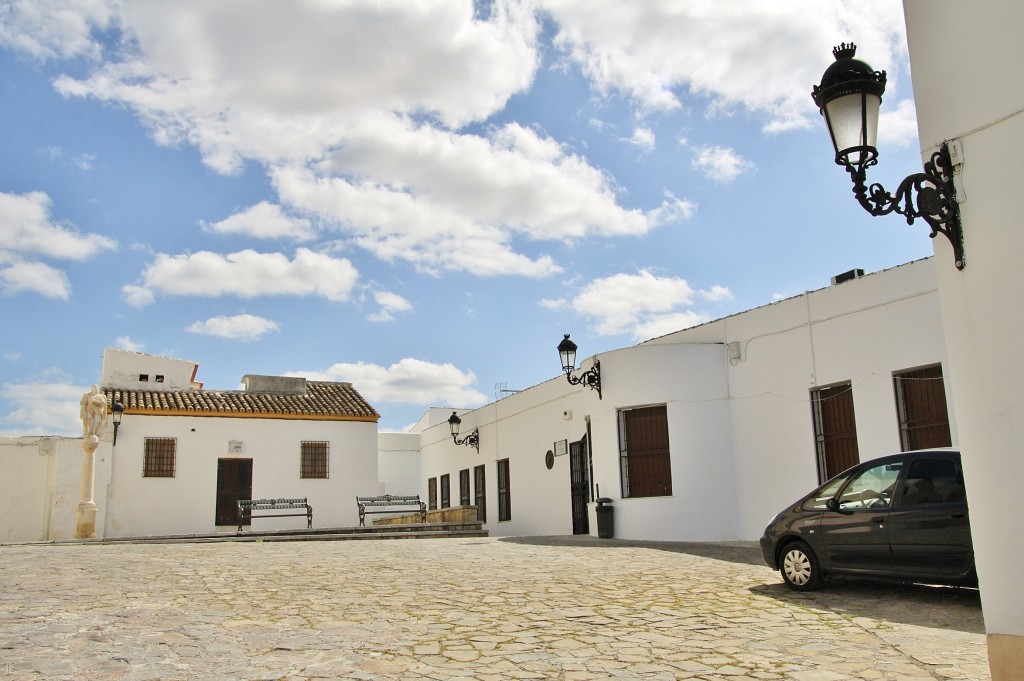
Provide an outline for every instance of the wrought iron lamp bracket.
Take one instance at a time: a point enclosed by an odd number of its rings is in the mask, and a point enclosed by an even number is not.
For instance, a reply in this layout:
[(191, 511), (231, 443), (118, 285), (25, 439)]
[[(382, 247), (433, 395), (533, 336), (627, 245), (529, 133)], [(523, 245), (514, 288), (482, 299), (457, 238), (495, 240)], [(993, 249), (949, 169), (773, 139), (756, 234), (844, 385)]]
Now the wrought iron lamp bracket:
[(568, 381), (571, 385), (584, 385), (597, 391), (600, 400), (602, 398), (601, 389), (600, 366), (599, 360), (595, 359), (592, 368), (584, 372), (578, 376), (573, 376), (570, 369), (566, 368), (566, 374)]
[(473, 431), (467, 434), (464, 438), (460, 439), (455, 435), (452, 435), (454, 443), (457, 445), (465, 445), (474, 447), (479, 453), (479, 433), (478, 429), (474, 429)]
[(965, 265), (963, 238), (959, 207), (956, 197), (953, 179), (953, 168), (947, 144), (943, 143), (924, 166), (924, 172), (909, 175), (900, 184), (895, 194), (891, 195), (879, 182), (867, 185), (866, 168), (876, 163), (874, 158), (863, 164), (846, 166), (854, 184), (853, 191), (859, 203), (873, 216), (883, 216), (894, 212), (904, 216), (909, 226), (920, 217), (931, 227), (931, 239), (941, 233), (948, 239), (953, 248), (956, 268), (963, 270)]

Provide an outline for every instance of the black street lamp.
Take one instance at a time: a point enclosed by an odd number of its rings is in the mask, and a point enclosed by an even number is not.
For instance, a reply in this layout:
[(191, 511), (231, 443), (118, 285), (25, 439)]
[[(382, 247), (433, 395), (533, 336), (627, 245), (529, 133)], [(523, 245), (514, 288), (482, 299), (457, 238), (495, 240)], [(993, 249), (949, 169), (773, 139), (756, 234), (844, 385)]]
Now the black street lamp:
[(125, 410), (124, 405), (119, 402), (114, 402), (111, 406), (111, 411), (113, 419), (113, 437), (112, 446), (116, 446), (117, 433)]
[(461, 424), (461, 419), (454, 410), (448, 421), (453, 440), (456, 445), (462, 445), (473, 446), (479, 453), (479, 434), (478, 429), (474, 429), (471, 433), (467, 434), (465, 438), (460, 440), (458, 436)]
[(600, 400), (602, 398), (601, 391), (600, 364), (599, 360), (595, 360), (592, 368), (575, 378), (572, 373), (575, 369), (575, 365), (577, 346), (570, 338), (570, 334), (564, 334), (563, 340), (559, 343), (558, 348), (562, 369), (566, 374), (568, 382), (572, 385), (585, 385), (597, 391)]
[(895, 212), (904, 216), (910, 225), (918, 218), (924, 219), (931, 228), (930, 238), (942, 233), (952, 243), (956, 267), (963, 270), (965, 263), (960, 213), (953, 182), (953, 166), (948, 145), (945, 141), (924, 166), (924, 172), (910, 175), (901, 182), (895, 195), (890, 195), (878, 182), (867, 186), (866, 169), (877, 164), (878, 151), (876, 145), (879, 110), (886, 83), (886, 72), (873, 70), (868, 64), (854, 58), (857, 47), (852, 43), (843, 43), (832, 50), (836, 61), (823, 73), (820, 85), (814, 86), (812, 96), (826, 122), (834, 146), (836, 163), (846, 168), (854, 183), (854, 194), (861, 205), (874, 217)]

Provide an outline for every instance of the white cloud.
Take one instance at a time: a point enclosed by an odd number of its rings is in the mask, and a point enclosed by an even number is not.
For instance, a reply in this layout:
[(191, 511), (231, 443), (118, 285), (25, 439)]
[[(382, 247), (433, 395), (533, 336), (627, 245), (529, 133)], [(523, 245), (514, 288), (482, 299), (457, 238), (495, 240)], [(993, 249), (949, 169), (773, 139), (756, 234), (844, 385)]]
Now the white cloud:
[(173, 256), (160, 253), (143, 273), (141, 286), (130, 285), (122, 288), (126, 299), (130, 304), (141, 306), (153, 301), (155, 294), (212, 297), (228, 295), (249, 298), (284, 295), (301, 296), (319, 296), (334, 301), (346, 301), (359, 276), (356, 268), (346, 259), (339, 259), (300, 248), (291, 261), (282, 253), (259, 253), (250, 249), (226, 255), (203, 251), (194, 254)]
[(209, 231), (221, 234), (238, 234), (267, 239), (287, 237), (302, 241), (314, 238), (316, 233), (310, 220), (286, 215), (279, 205), (263, 201), (213, 224), (201, 221), (202, 226)]
[(654, 131), (647, 127), (642, 126), (635, 129), (630, 139), (630, 143), (644, 151), (651, 151), (655, 148), (656, 142)]
[(698, 169), (714, 181), (725, 184), (730, 183), (742, 174), (754, 169), (755, 165), (738, 154), (732, 149), (718, 146), (704, 146), (696, 149), (693, 164), (694, 168)]
[(900, 101), (894, 110), (886, 110), (880, 113), (878, 127), (878, 147), (891, 146), (905, 148), (917, 142), (918, 136), (916, 110), (913, 99), (905, 99)]
[(565, 309), (568, 305), (568, 301), (565, 299), (543, 299), (538, 302), (538, 304), (548, 310), (558, 310)]
[[(488, 17), (475, 17), (475, 2), (436, 0), (414, 3), (300, 3), (286, 6), (266, 1), (222, 0), (216, 3), (183, 0), (172, 5), (126, 3), (102, 23), (122, 30), (118, 51), (83, 78), (60, 77), (54, 84), (63, 95), (96, 98), (132, 108), (160, 144), (186, 143), (197, 148), (208, 165), (224, 173), (238, 171), (247, 159), (265, 164), (284, 207), (261, 203), (206, 228), (223, 233), (311, 238), (314, 228), (339, 230), (382, 260), (406, 260), (425, 272), (465, 271), (478, 275), (548, 276), (562, 269), (550, 256), (522, 250), (521, 241), (565, 241), (595, 236), (642, 235), (659, 224), (686, 216), (685, 203), (673, 199), (647, 210), (620, 206), (615, 180), (548, 136), (511, 122), (481, 135), (459, 132), (467, 123), (482, 121), (503, 108), (510, 97), (529, 88), (538, 65), (537, 38), (539, 27), (533, 3), (517, 0), (496, 0)], [(653, 144), (653, 132), (640, 126), (633, 139), (646, 148)]]
[(0, 387), (0, 397), (12, 404), (19, 405), (16, 409), (0, 418), (0, 434), (7, 436), (30, 435), (50, 435), (81, 436), (82, 428), (79, 411), (81, 398), (88, 388), (59, 382), (7, 383)]
[(81, 234), (53, 220), (50, 213), (52, 202), (48, 195), (42, 192), (31, 192), (24, 194), (0, 193), (0, 251), (5, 251), (68, 260), (85, 260), (104, 250), (116, 248), (116, 242), (106, 237), (94, 234)]
[(136, 342), (127, 336), (121, 336), (116, 338), (115, 343), (117, 348), (119, 349), (136, 352), (140, 352), (144, 350), (144, 345)]
[(644, 269), (635, 274), (622, 273), (592, 281), (572, 301), (573, 307), (577, 313), (591, 319), (595, 331), (602, 335), (618, 335), (628, 333), (639, 340), (688, 327), (706, 320), (706, 316), (692, 311), (678, 309), (692, 306), (695, 292), (686, 280), (675, 277), (658, 277)]
[(699, 291), (700, 296), (712, 302), (720, 302), (734, 299), (734, 296), (730, 289), (726, 287), (718, 285), (714, 285), (709, 289)]
[(70, 298), (71, 290), (70, 282), (64, 272), (39, 262), (32, 262), (16, 261), (4, 267), (0, 267), (0, 288), (5, 294), (12, 295), (24, 292), (31, 292), (39, 294), (45, 297), (66, 300)]
[(274, 321), (250, 314), (241, 314), (232, 316), (216, 316), (203, 321), (198, 321), (185, 328), (187, 332), (230, 340), (254, 341), (259, 339), (269, 332), (279, 330), (279, 325)]
[(386, 291), (375, 291), (373, 295), (376, 302), (381, 308), (369, 317), (370, 321), (379, 322), (386, 322), (393, 321), (394, 317), (394, 313), (406, 312), (410, 311), (414, 308), (408, 300), (397, 294)]
[(439, 364), (411, 358), (406, 358), (387, 367), (375, 364), (361, 363), (342, 363), (336, 364), (323, 371), (299, 372), (294, 373), (315, 380), (340, 381), (351, 382), (356, 389), (371, 402), (471, 406), (479, 405), (486, 401), (487, 396), (471, 387), (477, 377), (471, 372), (463, 372), (450, 363)]
[(72, 6), (59, 0), (9, 0), (5, 3), (3, 19), (0, 23), (0, 46), (21, 51), (39, 60), (61, 57), (85, 56), (94, 58), (99, 56), (102, 47), (92, 38), (92, 30), (106, 28), (113, 18), (113, 3), (102, 0), (79, 0)]
[(556, 43), (567, 57), (578, 64), (601, 92), (621, 92), (633, 98), (644, 112), (681, 108), (685, 95), (700, 95), (710, 98), (709, 115), (723, 115), (739, 107), (765, 118), (764, 128), (768, 133), (808, 126), (815, 110), (808, 91), (831, 61), (833, 43), (855, 35), (863, 53), (877, 69), (894, 62), (894, 53), (905, 45), (902, 5), (884, 0), (849, 0), (823, 3), (813, 0), (767, 3), (757, 0), (735, 0), (731, 2), (622, 2), (618, 0), (539, 0), (558, 25)]

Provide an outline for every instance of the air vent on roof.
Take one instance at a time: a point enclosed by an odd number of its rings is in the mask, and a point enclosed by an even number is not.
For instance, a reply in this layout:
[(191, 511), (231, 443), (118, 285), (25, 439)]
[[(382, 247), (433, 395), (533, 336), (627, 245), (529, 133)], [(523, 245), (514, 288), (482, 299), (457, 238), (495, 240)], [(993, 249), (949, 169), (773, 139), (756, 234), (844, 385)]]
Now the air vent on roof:
[(854, 269), (849, 271), (832, 277), (831, 280), (832, 285), (840, 284), (864, 276), (864, 269)]

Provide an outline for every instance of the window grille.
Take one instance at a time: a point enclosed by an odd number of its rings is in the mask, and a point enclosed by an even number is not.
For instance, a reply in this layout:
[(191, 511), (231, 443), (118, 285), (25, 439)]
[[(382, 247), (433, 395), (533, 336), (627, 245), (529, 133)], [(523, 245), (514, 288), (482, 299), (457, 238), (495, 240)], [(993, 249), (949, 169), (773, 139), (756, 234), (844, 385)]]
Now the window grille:
[(498, 482), (499, 521), (507, 521), (511, 519), (510, 479), (509, 476), (509, 459), (497, 460)]
[(470, 471), (468, 468), (460, 471), (460, 506), (467, 506), (471, 505), (470, 482)]
[(143, 477), (175, 477), (176, 459), (176, 438), (144, 438), (144, 464)]
[(318, 478), (325, 479), (329, 477), (329, 443), (325, 441), (301, 441), (301, 451), (300, 478)]
[(923, 368), (894, 373), (893, 377), (902, 451), (940, 447), (949, 447), (952, 443), (941, 364)]
[(831, 386), (812, 389), (810, 393), (820, 482), (824, 482), (859, 462), (859, 454), (852, 388), (850, 382)]
[(450, 478), (449, 474), (443, 474), (440, 479), (440, 485), (441, 497), (440, 506), (442, 509), (450, 507)]
[(619, 411), (619, 427), (622, 492), (624, 498), (639, 497), (670, 496), (672, 492), (672, 481), (667, 412), (666, 405), (653, 406)]

